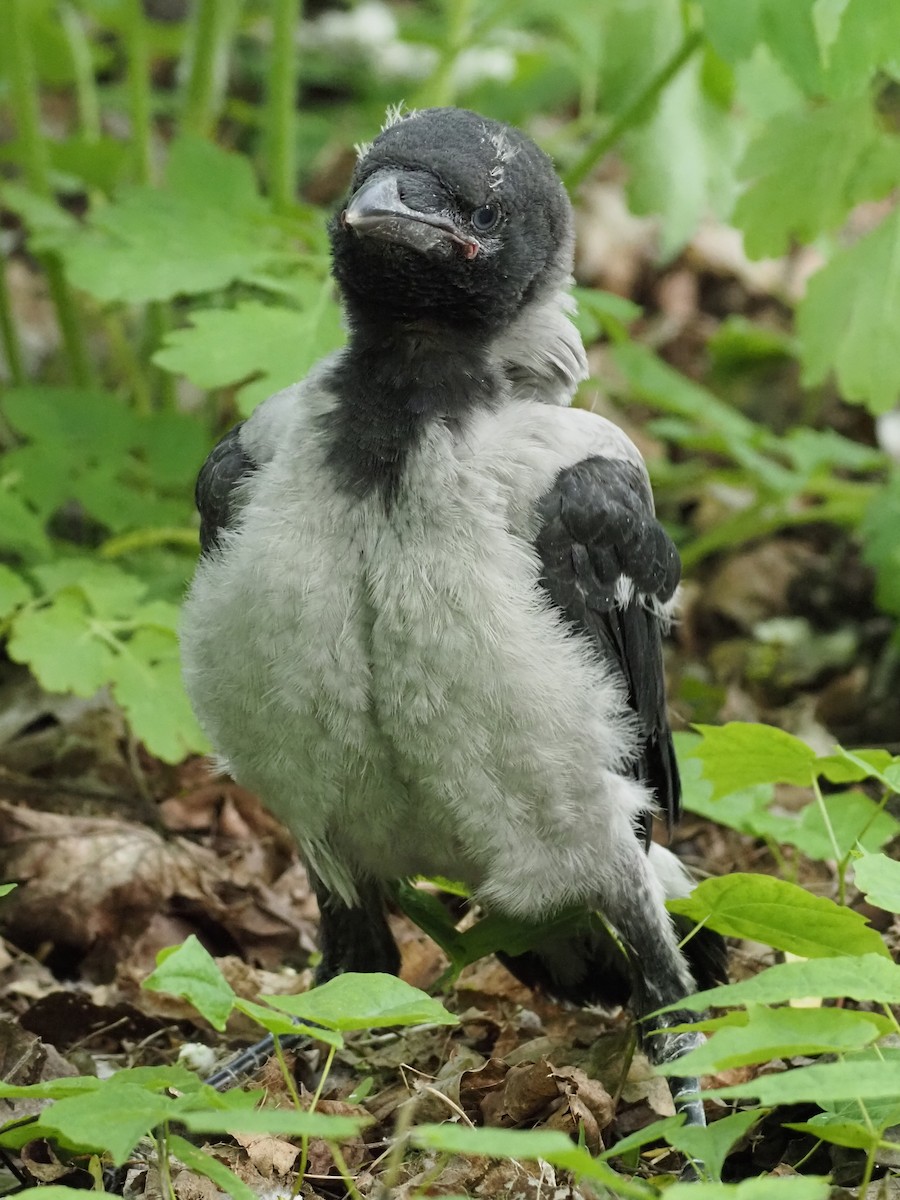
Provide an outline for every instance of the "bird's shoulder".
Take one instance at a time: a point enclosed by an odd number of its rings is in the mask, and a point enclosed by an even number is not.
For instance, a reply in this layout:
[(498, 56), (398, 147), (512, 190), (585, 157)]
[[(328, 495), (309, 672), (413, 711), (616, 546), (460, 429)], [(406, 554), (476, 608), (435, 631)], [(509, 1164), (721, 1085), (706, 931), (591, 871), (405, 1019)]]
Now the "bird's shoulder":
[(537, 504), (539, 528), (535, 543), (543, 565), (545, 579), (555, 598), (573, 619), (582, 616), (584, 608), (606, 611), (631, 594), (665, 604), (672, 599), (680, 578), (680, 562), (676, 547), (655, 516), (652, 491), (641, 461), (596, 453), (562, 469)]

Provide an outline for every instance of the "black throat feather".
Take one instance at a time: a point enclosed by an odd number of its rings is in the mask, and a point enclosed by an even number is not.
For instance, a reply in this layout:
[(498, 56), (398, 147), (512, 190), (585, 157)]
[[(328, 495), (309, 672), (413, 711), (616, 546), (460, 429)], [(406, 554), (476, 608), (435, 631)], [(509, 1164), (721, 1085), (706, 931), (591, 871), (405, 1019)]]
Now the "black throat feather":
[(471, 332), (416, 324), (402, 325), (356, 325), (350, 344), (335, 365), (325, 385), (338, 397), (338, 405), (322, 418), (328, 442), (327, 462), (342, 489), (359, 498), (378, 492), (390, 508), (397, 494), (409, 454), (430, 422), (441, 422), (450, 427), (461, 428), (468, 413), (497, 402), (502, 387), (499, 374), (489, 361), (487, 342)]

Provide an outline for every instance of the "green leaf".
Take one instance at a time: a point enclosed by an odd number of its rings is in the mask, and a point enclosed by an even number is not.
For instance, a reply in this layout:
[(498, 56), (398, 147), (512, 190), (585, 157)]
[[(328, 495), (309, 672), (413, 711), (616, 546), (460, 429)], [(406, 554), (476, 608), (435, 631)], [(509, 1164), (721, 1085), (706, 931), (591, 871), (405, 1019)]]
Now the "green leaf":
[(45, 532), (43, 523), (22, 501), (18, 496), (8, 491), (0, 490), (0, 550), (19, 555), (28, 560), (52, 553), (51, 544)]
[(43, 1127), (56, 1131), (70, 1143), (87, 1149), (108, 1151), (116, 1165), (124, 1164), (139, 1140), (160, 1123), (173, 1115), (174, 1103), (170, 1098), (128, 1083), (118, 1083), (114, 1086), (101, 1087), (90, 1093), (59, 1100), (40, 1115)]
[[(110, 677), (115, 697), (126, 713), (132, 728), (152, 753), (165, 762), (179, 763), (190, 753), (209, 753), (209, 744), (191, 707), (183, 686), (176, 635), (155, 628), (137, 630), (110, 666)], [(139, 608), (135, 616), (139, 621), (145, 615)]]
[(664, 1191), (666, 1200), (828, 1200), (831, 1190), (829, 1180), (821, 1178), (797, 1175), (786, 1177), (765, 1176), (733, 1184), (706, 1182), (678, 1183)]
[(164, 347), (154, 355), (154, 362), (168, 371), (184, 374), (199, 387), (215, 388), (238, 383), (253, 378), (240, 389), (240, 409), (245, 415), (270, 394), (303, 378), (313, 364), (345, 341), (340, 311), (332, 296), (332, 283), (307, 277), (309, 285), (306, 303), (302, 309), (290, 309), (248, 300), (229, 310), (216, 309), (194, 311), (190, 327), (172, 331), (167, 337)]
[(168, 1149), (191, 1170), (210, 1179), (219, 1189), (234, 1200), (259, 1200), (258, 1194), (218, 1159), (178, 1135), (168, 1133)]
[(732, 1148), (762, 1116), (759, 1109), (735, 1112), (705, 1127), (683, 1126), (676, 1128), (668, 1137), (670, 1144), (696, 1161), (702, 1161), (706, 1171), (715, 1179), (720, 1179), (723, 1162)]
[(260, 998), (273, 1007), (309, 1022), (334, 1030), (370, 1029), (384, 1026), (430, 1024), (450, 1025), (458, 1023), (458, 1018), (447, 1011), (441, 1003), (394, 976), (381, 973), (361, 973), (349, 972), (337, 976), (305, 993), (288, 996), (264, 996)]
[(685, 1114), (676, 1114), (655, 1121), (637, 1130), (614, 1143), (611, 1147), (602, 1153), (601, 1158), (607, 1159), (629, 1155), (634, 1151), (652, 1143), (662, 1140), (670, 1141), (675, 1132), (684, 1125)]
[(73, 591), (62, 591), (46, 606), (24, 610), (14, 617), (8, 647), (10, 657), (29, 666), (42, 685), (50, 692), (71, 691), (80, 696), (91, 696), (110, 679), (115, 654), (96, 634), (91, 614), (84, 599)]
[(157, 968), (142, 982), (142, 987), (148, 990), (164, 992), (187, 999), (217, 1030), (223, 1031), (235, 1002), (235, 995), (210, 954), (192, 933), (181, 946), (164, 949), (157, 955)]
[(881, 1136), (876, 1132), (872, 1132), (863, 1122), (834, 1121), (825, 1114), (821, 1114), (806, 1122), (786, 1122), (784, 1127), (802, 1132), (808, 1133), (818, 1140), (855, 1149), (867, 1151), (877, 1146)]
[(669, 909), (726, 935), (762, 941), (774, 948), (811, 958), (844, 955), (851, 944), (861, 953), (889, 955), (880, 935), (870, 927), (862, 916), (823, 897), (816, 897), (794, 884), (768, 876), (736, 873), (728, 876), (706, 880), (697, 886), (687, 899), (668, 901)]
[(803, 382), (808, 386), (820, 385), (833, 370), (845, 399), (865, 404), (875, 414), (891, 409), (900, 391), (900, 345), (894, 333), (900, 324), (900, 271), (890, 269), (890, 264), (900, 260), (900, 209), (893, 210), (874, 231), (851, 246), (836, 253), (829, 263), (811, 278), (806, 295), (798, 308), (797, 324), (803, 367)]
[(879, 130), (869, 98), (864, 96), (806, 111), (788, 111), (773, 118), (750, 147), (741, 165), (740, 175), (751, 184), (739, 198), (734, 214), (735, 223), (744, 231), (747, 251), (753, 257), (785, 255), (793, 240), (809, 243), (822, 233), (838, 229), (855, 204), (887, 194), (900, 176), (900, 142)]
[(671, 1075), (704, 1075), (779, 1058), (842, 1052), (860, 1049), (875, 1041), (891, 1029), (885, 1018), (848, 1010), (821, 1008), (771, 1008), (755, 1005), (748, 1008), (746, 1024), (721, 1026), (705, 1043), (673, 1063), (660, 1065), (661, 1073)]
[(638, 214), (652, 214), (661, 220), (661, 254), (666, 259), (675, 254), (690, 239), (702, 219), (712, 210), (722, 216), (731, 209), (734, 199), (734, 168), (740, 148), (738, 126), (728, 110), (708, 95), (703, 85), (703, 63), (697, 55), (681, 69), (661, 94), (648, 121), (625, 134), (623, 149), (631, 169), (628, 191), (631, 209)]
[(178, 1120), (194, 1133), (253, 1133), (283, 1135), (294, 1137), (315, 1137), (337, 1142), (354, 1137), (370, 1122), (370, 1118), (343, 1116), (290, 1109), (248, 1108), (244, 1109), (234, 1108), (224, 1111), (219, 1109), (197, 1110), (182, 1108), (178, 1111)]
[(819, 1104), (845, 1100), (896, 1100), (898, 1075), (900, 1063), (893, 1057), (880, 1060), (826, 1063), (763, 1076), (725, 1087), (713, 1089), (703, 1094), (733, 1098), (754, 1097), (764, 1105), (789, 1104), (810, 1102)]
[(96, 1090), (102, 1086), (102, 1082), (95, 1076), (68, 1076), (30, 1085), (18, 1085), (0, 1081), (0, 1098), (19, 1098), (60, 1099), (75, 1095), (82, 1095)]
[(250, 1001), (237, 998), (234, 1006), (274, 1035), (304, 1035), (324, 1042), (340, 1049), (344, 1043), (342, 1036), (338, 1032), (320, 1027), (296, 1022), (284, 1014)]
[(6, 565), (0, 563), (0, 618), (5, 618), (27, 603), (32, 599), (32, 592), (29, 586), (22, 578)]
[(523, 1160), (542, 1159), (572, 1173), (578, 1178), (589, 1178), (611, 1187), (616, 1197), (650, 1200), (656, 1194), (637, 1180), (628, 1180), (612, 1171), (602, 1159), (593, 1158), (584, 1148), (576, 1146), (565, 1134), (551, 1130), (515, 1130), (483, 1127), (476, 1128), (447, 1122), (439, 1125), (422, 1125), (414, 1128), (410, 1136), (415, 1145), (441, 1152)]
[(280, 234), (268, 221), (267, 207), (257, 192), (249, 159), (227, 152), (202, 139), (184, 135), (171, 146), (167, 188), (133, 187), (123, 189), (112, 203), (92, 209), (88, 226), (59, 244), (71, 281), (101, 301), (144, 302), (198, 294), (222, 288), (272, 264), (279, 256)]
[(778, 1004), (809, 997), (828, 998), (844, 998), (888, 1004), (900, 1004), (900, 966), (879, 954), (864, 954), (820, 959), (807, 962), (792, 962), (775, 965), (747, 980), (706, 990), (668, 1007), (702, 1012), (708, 1008), (757, 1003)]
[(900, 864), (883, 854), (871, 853), (858, 858), (854, 863), (854, 873), (856, 886), (865, 894), (869, 902), (887, 911), (900, 913)]
[(568, 1136), (558, 1131), (548, 1130), (523, 1131), (494, 1128), (478, 1128), (447, 1122), (439, 1125), (423, 1125), (415, 1127), (412, 1134), (413, 1141), (419, 1146), (446, 1153), (480, 1155), (489, 1157), (552, 1161), (555, 1156), (568, 1153), (575, 1148)]
[(15, 883), (9, 883), (7, 884), (0, 884), (0, 897), (6, 896), (16, 889), (18, 885)]
[(753, 784), (777, 782), (808, 786), (812, 783), (816, 754), (798, 738), (772, 726), (761, 724), (732, 722), (722, 726), (696, 725), (704, 740), (691, 753), (702, 762), (704, 775), (713, 783), (713, 799), (747, 788)]

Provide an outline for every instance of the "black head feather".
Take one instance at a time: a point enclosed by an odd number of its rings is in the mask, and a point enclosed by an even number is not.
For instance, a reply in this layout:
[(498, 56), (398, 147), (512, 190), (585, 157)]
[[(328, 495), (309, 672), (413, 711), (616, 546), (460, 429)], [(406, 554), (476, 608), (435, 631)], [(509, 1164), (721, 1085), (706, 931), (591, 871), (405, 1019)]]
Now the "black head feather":
[(330, 226), (335, 273), (354, 324), (375, 320), (421, 322), (492, 333), (511, 320), (531, 297), (561, 283), (571, 268), (572, 223), (570, 202), (548, 156), (519, 130), (466, 110), (436, 107), (412, 113), (386, 128), (358, 160), (345, 206)]

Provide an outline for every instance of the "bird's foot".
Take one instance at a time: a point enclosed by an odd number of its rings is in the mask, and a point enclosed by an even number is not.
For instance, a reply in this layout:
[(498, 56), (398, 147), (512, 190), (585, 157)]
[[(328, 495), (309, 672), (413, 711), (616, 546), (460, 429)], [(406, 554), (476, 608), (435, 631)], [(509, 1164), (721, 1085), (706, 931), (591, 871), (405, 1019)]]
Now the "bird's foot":
[[(647, 1040), (648, 1054), (654, 1065), (660, 1066), (675, 1062), (706, 1042), (705, 1035), (698, 1031), (688, 1030), (677, 1032), (661, 1026)], [(668, 1083), (676, 1112), (685, 1114), (685, 1125), (706, 1126), (704, 1106), (700, 1096), (700, 1081), (698, 1076), (669, 1076)], [(674, 1013), (665, 1017), (665, 1025), (681, 1025), (689, 1014)]]

